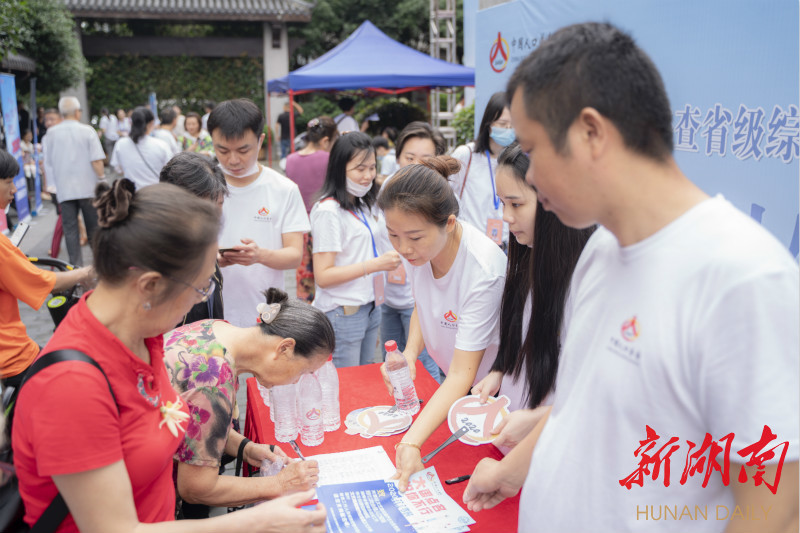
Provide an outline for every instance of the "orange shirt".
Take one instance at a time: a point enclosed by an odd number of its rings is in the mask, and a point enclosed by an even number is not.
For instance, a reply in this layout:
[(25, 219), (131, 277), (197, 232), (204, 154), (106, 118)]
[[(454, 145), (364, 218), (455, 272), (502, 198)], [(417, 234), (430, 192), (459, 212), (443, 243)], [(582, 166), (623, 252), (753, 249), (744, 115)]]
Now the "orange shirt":
[(56, 279), (55, 273), (39, 269), (30, 262), (25, 255), (5, 236), (0, 233), (0, 377), (9, 377), (14, 376), (25, 370), (32, 362), (39, 350), (38, 345), (27, 336), (26, 329), (20, 318), (18, 300), (21, 300), (33, 308), (39, 309), (55, 285)]

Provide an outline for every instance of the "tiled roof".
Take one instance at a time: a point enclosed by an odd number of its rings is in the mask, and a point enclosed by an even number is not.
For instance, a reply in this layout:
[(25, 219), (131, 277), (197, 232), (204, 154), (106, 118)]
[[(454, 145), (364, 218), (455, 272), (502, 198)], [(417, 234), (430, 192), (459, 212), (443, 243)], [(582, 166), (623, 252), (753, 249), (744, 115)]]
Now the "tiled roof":
[(310, 20), (312, 4), (301, 0), (62, 0), (76, 18), (123, 18), (189, 20), (243, 20), (256, 21), (260, 20), (305, 21)]

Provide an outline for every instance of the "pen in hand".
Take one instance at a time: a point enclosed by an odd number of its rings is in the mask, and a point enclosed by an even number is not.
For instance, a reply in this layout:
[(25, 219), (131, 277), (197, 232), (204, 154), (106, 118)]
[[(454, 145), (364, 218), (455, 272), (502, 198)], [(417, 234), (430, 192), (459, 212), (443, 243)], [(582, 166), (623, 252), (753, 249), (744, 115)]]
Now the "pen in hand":
[(290, 440), (289, 443), (293, 449), (300, 459), (304, 461), (306, 460), (295, 440)]
[(458, 477), (445, 480), (445, 483), (449, 485), (458, 483), (469, 480), (471, 477), (471, 475), (465, 475), (461, 476), (458, 476)]

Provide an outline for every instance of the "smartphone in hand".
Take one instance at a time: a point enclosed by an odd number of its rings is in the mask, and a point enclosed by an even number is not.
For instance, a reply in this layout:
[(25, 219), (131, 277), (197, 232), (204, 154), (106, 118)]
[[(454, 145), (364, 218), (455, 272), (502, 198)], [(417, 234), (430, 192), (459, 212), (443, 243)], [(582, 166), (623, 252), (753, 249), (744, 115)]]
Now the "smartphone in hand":
[(220, 248), (218, 251), (220, 255), (230, 252), (237, 252), (240, 251), (233, 248)]

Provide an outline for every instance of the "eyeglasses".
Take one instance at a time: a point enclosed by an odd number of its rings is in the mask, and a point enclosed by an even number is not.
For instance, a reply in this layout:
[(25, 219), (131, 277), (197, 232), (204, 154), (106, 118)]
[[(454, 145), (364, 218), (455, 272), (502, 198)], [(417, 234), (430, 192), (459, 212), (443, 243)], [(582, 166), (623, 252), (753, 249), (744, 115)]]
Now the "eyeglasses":
[(195, 290), (202, 297), (200, 301), (203, 302), (207, 302), (208, 298), (212, 295), (216, 287), (216, 283), (213, 277), (209, 278), (209, 285), (204, 289), (197, 288), (185, 281), (168, 276), (164, 275), (169, 279), (176, 282), (180, 283)]

